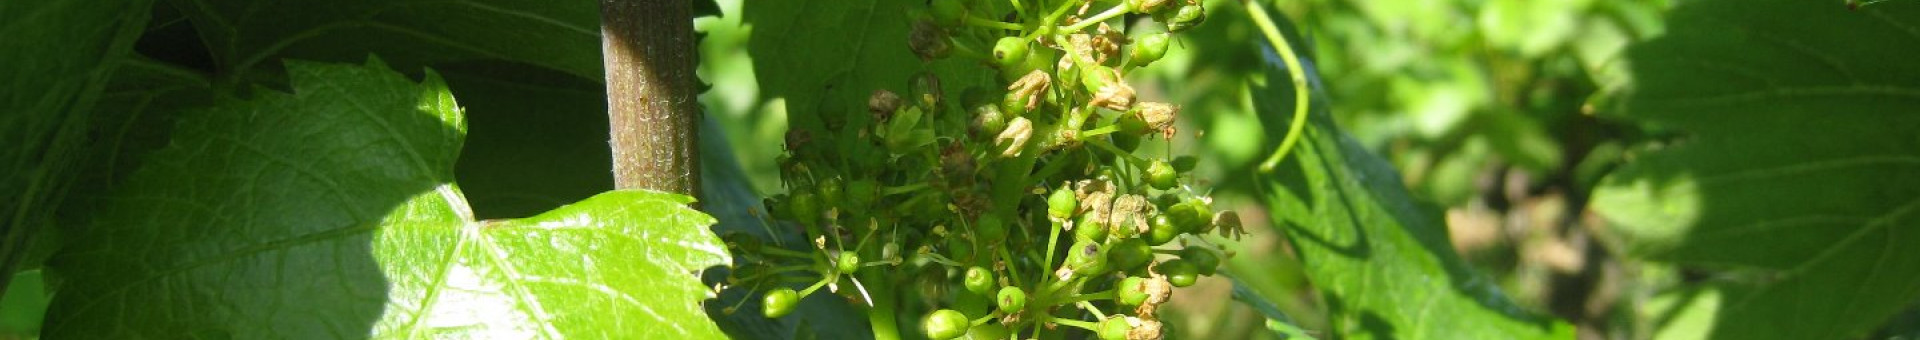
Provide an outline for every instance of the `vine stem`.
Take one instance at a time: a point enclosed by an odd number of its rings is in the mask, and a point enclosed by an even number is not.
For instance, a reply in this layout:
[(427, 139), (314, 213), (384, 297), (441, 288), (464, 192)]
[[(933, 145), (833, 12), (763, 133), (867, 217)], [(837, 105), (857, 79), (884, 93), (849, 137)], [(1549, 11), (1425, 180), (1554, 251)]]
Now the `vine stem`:
[(1259, 166), (1259, 170), (1264, 173), (1271, 173), (1291, 150), (1298, 141), (1305, 124), (1310, 102), (1307, 84), (1303, 69), (1289, 42), (1278, 30), (1272, 19), (1266, 13), (1266, 9), (1256, 1), (1246, 0), (1241, 2), (1247, 8), (1254, 22), (1269, 41), (1273, 42), (1272, 46), (1281, 57), (1289, 73), (1295, 94), (1295, 108), (1287, 133), (1277, 150)]
[(870, 327), (875, 340), (897, 340), (901, 338), (898, 327), (895, 302), (896, 297), (893, 293), (893, 283), (876, 271), (866, 271), (866, 281), (872, 282), (872, 291), (870, 303), (871, 307), (867, 312)]
[(1079, 22), (1064, 28), (1066, 32), (1076, 32), (1121, 15), (1127, 13), (1127, 9), (1125, 5), (1121, 4), (1108, 9), (1108, 10), (1098, 13)]
[(615, 187), (622, 189), (640, 188), (697, 196), (698, 180), (697, 134), (700, 112), (697, 102), (696, 57), (690, 5), (684, 1), (620, 0), (601, 0), (601, 31), (606, 83)]

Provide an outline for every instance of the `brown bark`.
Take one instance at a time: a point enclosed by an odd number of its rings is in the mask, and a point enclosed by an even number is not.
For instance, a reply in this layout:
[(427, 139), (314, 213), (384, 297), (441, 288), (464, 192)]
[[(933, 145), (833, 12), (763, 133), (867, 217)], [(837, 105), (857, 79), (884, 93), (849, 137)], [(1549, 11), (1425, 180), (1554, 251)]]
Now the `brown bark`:
[(695, 74), (696, 58), (690, 3), (684, 0), (601, 0), (603, 52), (608, 94), (608, 107), (616, 189), (639, 188), (693, 195), (698, 187), (697, 132), (700, 119)]

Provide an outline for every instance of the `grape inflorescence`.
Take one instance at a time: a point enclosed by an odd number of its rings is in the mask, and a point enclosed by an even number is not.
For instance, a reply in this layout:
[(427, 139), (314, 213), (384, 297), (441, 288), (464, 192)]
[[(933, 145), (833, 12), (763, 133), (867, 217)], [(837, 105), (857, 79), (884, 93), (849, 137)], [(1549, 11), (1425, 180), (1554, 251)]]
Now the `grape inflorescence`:
[[(807, 235), (808, 245), (776, 246), (742, 235), (724, 235), (732, 251), (748, 260), (729, 275), (728, 284), (763, 289), (763, 313), (770, 318), (787, 315), (799, 299), (825, 288), (880, 313), (916, 314), (920, 333), (941, 340), (968, 335), (993, 338), (1024, 337), (1076, 328), (1104, 339), (1148, 339), (1162, 337), (1158, 308), (1169, 300), (1173, 288), (1192, 285), (1199, 276), (1212, 275), (1228, 253), (1201, 235), (1236, 237), (1244, 233), (1234, 212), (1214, 210), (1210, 198), (1192, 189), (1192, 157), (1168, 159), (1135, 154), (1144, 139), (1173, 139), (1178, 106), (1144, 100), (1124, 81), (1126, 74), (1164, 57), (1176, 35), (1205, 21), (1205, 9), (1195, 0), (1053, 1), (1003, 0), (933, 0), (917, 11), (907, 45), (921, 60), (976, 59), (984, 71), (998, 75), (1000, 86), (966, 88), (959, 98), (945, 98), (939, 77), (927, 71), (901, 81), (905, 88), (873, 89), (862, 113), (871, 120), (826, 119), (826, 129), (794, 128), (786, 137), (787, 151), (779, 160), (787, 193), (766, 200), (773, 217)], [(1129, 17), (1147, 19), (1129, 29), (1114, 27)], [(811, 283), (800, 291), (786, 286)]]

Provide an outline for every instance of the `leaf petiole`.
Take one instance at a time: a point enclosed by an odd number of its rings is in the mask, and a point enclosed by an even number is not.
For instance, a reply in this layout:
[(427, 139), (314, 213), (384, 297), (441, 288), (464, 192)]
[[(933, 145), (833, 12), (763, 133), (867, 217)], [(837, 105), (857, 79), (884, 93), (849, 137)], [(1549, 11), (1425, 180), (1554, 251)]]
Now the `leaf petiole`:
[(1242, 1), (1256, 25), (1267, 39), (1273, 43), (1273, 48), (1281, 57), (1288, 71), (1295, 94), (1295, 106), (1291, 122), (1286, 135), (1277, 150), (1267, 159), (1260, 164), (1259, 171), (1270, 174), (1285, 157), (1299, 140), (1308, 114), (1310, 99), (1308, 92), (1308, 84), (1301, 65), (1290, 44), (1284, 36), (1280, 34), (1273, 20), (1266, 13), (1266, 9), (1256, 1)]

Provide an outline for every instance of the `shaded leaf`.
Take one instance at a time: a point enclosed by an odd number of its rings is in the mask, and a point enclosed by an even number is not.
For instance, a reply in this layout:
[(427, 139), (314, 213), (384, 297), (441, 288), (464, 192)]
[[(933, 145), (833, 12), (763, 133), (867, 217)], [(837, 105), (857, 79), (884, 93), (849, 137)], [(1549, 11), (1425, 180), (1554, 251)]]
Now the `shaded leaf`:
[(1687, 2), (1673, 13), (1667, 36), (1629, 47), (1626, 61), (1609, 84), (1622, 90), (1614, 112), (1647, 125), (1680, 133), (1685, 137), (1655, 151), (1631, 157), (1628, 166), (1606, 178), (1595, 193), (1594, 206), (1627, 239), (1630, 252), (1650, 259), (1731, 270), (1706, 283), (1722, 293), (1710, 336), (1725, 339), (1858, 338), (1920, 295), (1920, 193), (1920, 79), (1920, 65), (1910, 61), (1920, 50), (1920, 3), (1895, 1), (1850, 11), (1841, 3), (1784, 0)]
[[(1307, 276), (1318, 287), (1329, 310), (1330, 338), (1428, 338), (1503, 339), (1573, 338), (1572, 328), (1559, 321), (1530, 314), (1505, 298), (1494, 283), (1468, 268), (1448, 241), (1444, 221), (1411, 198), (1394, 169), (1334, 125), (1319, 81), (1312, 81), (1314, 102), (1304, 135), (1287, 160), (1260, 180), (1262, 196), (1272, 211), (1276, 229), (1285, 233), (1301, 258)], [(1286, 69), (1268, 44), (1259, 46), (1266, 55), (1267, 87), (1253, 89), (1255, 105), (1270, 136), (1283, 136), (1293, 111), (1293, 90)], [(1308, 63), (1307, 77), (1318, 77)]]
[(551, 68), (589, 79), (603, 78), (597, 1), (497, 0), (453, 1), (417, 0), (277, 1), (214, 0), (206, 1), (172, 1), (197, 28), (219, 70), (241, 75), (284, 58), (337, 61), (361, 60), (370, 51), (393, 63), (399, 69), (413, 69), (434, 62), (486, 59), (503, 59)]
[(75, 168), (85, 162), (89, 115), (119, 62), (125, 57), (147, 21), (151, 1), (14, 1), (0, 2), (0, 48), (0, 146), (0, 196), (0, 236), (0, 289), (23, 257), (35, 257), (28, 243), (53, 222), (55, 210), (67, 197), (66, 189), (79, 177)]
[[(916, 73), (925, 70), (937, 73), (947, 103), (957, 102), (963, 90), (971, 86), (987, 85), (995, 76), (972, 61), (957, 55), (931, 62), (923, 62), (907, 47), (912, 15), (904, 15), (919, 2), (873, 0), (833, 1), (807, 0), (803, 1), (747, 1), (743, 6), (743, 23), (752, 27), (749, 47), (760, 88), (767, 97), (784, 97), (792, 128), (819, 131), (829, 127), (822, 119), (845, 120), (850, 128), (865, 127), (871, 119), (865, 114), (867, 99), (875, 90), (884, 89), (903, 94), (908, 93), (908, 79)], [(972, 45), (984, 49), (988, 42), (971, 41)]]
[(254, 100), (225, 100), (211, 108), (183, 113), (169, 146), (158, 151), (107, 199), (94, 223), (73, 230), (66, 248), (50, 261), (50, 269), (67, 282), (51, 304), (45, 336), (79, 338), (127, 338), (159, 336), (242, 338), (460, 337), (553, 338), (565, 336), (716, 338), (720, 334), (700, 311), (699, 302), (709, 294), (689, 272), (727, 263), (718, 240), (704, 228), (713, 220), (686, 207), (687, 197), (643, 192), (611, 192), (526, 220), (476, 221), (451, 178), (465, 130), (462, 114), (444, 84), (432, 73), (419, 85), (375, 62), (366, 67), (289, 62), (293, 94), (258, 89)]

